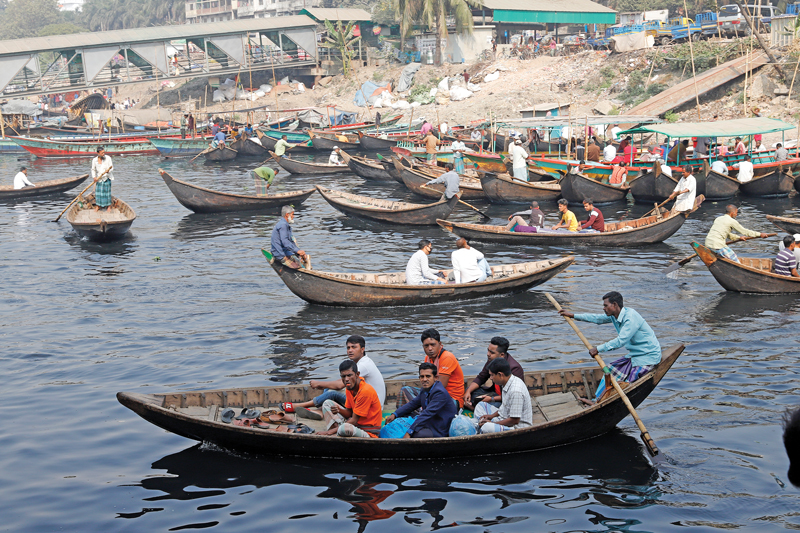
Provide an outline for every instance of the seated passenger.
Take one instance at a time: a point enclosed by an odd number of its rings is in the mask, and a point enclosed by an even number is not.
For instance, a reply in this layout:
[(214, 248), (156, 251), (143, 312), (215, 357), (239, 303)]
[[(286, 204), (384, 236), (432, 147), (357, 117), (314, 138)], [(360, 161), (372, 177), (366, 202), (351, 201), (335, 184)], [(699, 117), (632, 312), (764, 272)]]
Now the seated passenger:
[(530, 394), (523, 380), (513, 375), (507, 360), (503, 358), (496, 358), (489, 363), (488, 369), (493, 382), (502, 388), (502, 402), (499, 409), (484, 400), (475, 407), (475, 419), (480, 433), (493, 433), (528, 427), (532, 425), (533, 412)]
[[(406, 272), (406, 283), (410, 285), (423, 285), (439, 283), (445, 283), (444, 272), (431, 270), (428, 265), (428, 256), (432, 250), (432, 245), (430, 241), (423, 239), (418, 243), (419, 249), (411, 257), (407, 265)], [(436, 274), (441, 274), (441, 278)]]
[[(510, 222), (506, 227), (507, 231), (536, 233), (538, 227), (543, 229), (544, 215), (539, 206), (538, 202), (532, 200), (530, 211), (516, 213), (509, 217)], [(522, 215), (528, 214), (528, 220), (526, 221)]]
[(558, 208), (562, 215), (561, 222), (555, 226), (552, 227), (553, 230), (558, 230), (563, 227), (565, 231), (576, 232), (578, 231), (579, 225), (575, 216), (568, 208), (568, 201), (562, 198), (558, 200)]
[[(446, 389), (459, 408), (463, 405), (464, 389), (464, 375), (456, 357), (450, 352), (444, 349), (439, 332), (432, 327), (423, 331), (421, 335), (421, 340), (425, 356), (424, 362), (432, 363), (436, 366), (439, 380)], [(398, 401), (398, 406), (408, 403), (419, 394), (420, 388), (409, 386), (403, 386)]]
[(797, 269), (797, 260), (794, 254), (794, 252), (796, 245), (794, 237), (790, 235), (788, 235), (783, 238), (784, 249), (780, 251), (773, 263), (773, 270), (775, 274), (790, 277), (799, 277)]
[(483, 254), (474, 248), (470, 247), (466, 239), (462, 237), (456, 241), (457, 250), (451, 254), (455, 283), (463, 283), (480, 282), (484, 281), (491, 276), (491, 270)]
[(475, 405), (482, 401), (487, 401), (498, 406), (500, 405), (501, 397), (501, 387), (495, 383), (493, 384), (494, 394), (490, 390), (483, 387), (489, 379), (489, 364), (494, 360), (498, 358), (503, 358), (508, 362), (511, 369), (511, 373), (517, 377), (524, 380), (524, 373), (522, 368), (519, 364), (508, 352), (510, 343), (506, 338), (497, 336), (491, 339), (487, 351), (487, 360), (483, 368), (470, 384), (464, 394), (464, 407), (468, 409), (474, 409)]
[(329, 157), (328, 165), (344, 166), (344, 164), (340, 158), (340, 148), (335, 145)]
[(345, 386), (346, 396), (345, 408), (341, 406), (333, 400), (329, 399), (324, 401), (322, 405), (323, 419), (327, 422), (326, 431), (317, 434), (324, 435), (337, 435), (341, 437), (348, 437), (377, 438), (376, 434), (371, 433), (368, 431), (379, 432), (382, 420), (382, 407), (377, 393), (373, 387), (366, 383), (365, 379), (359, 375), (358, 364), (349, 359), (342, 362), (339, 366), (340, 376)]
[(603, 232), (605, 228), (604, 225), (604, 218), (602, 212), (593, 206), (593, 199), (587, 198), (583, 200), (584, 209), (591, 214), (587, 220), (580, 222), (581, 228), (580, 232)]
[(405, 417), (418, 410), (419, 413), (403, 438), (425, 438), (448, 437), (450, 424), (457, 413), (457, 406), (441, 382), (437, 380), (437, 369), (434, 364), (425, 362), (419, 366), (419, 376), (421, 387), (420, 393), (409, 402), (397, 409), (393, 414), (386, 418), (385, 423), (389, 424), (399, 417)]
[(711, 170), (712, 170), (718, 173), (723, 174), (727, 176), (729, 174), (729, 170), (727, 165), (724, 161), (720, 160), (716, 160), (711, 166)]
[(625, 161), (621, 161), (613, 166), (611, 175), (609, 178), (609, 184), (615, 187), (621, 187), (627, 180), (627, 164)]

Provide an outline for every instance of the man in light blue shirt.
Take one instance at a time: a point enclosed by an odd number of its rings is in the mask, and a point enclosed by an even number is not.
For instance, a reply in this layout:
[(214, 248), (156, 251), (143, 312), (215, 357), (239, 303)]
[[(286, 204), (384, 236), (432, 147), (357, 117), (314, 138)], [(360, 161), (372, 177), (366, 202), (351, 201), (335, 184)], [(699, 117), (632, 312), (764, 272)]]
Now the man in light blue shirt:
[[(612, 323), (619, 334), (616, 338), (590, 349), (589, 353), (593, 357), (599, 353), (615, 350), (624, 347), (629, 351), (627, 355), (610, 363), (611, 372), (619, 382), (632, 383), (653, 369), (661, 360), (661, 347), (652, 329), (636, 310), (623, 306), (623, 298), (620, 293), (613, 291), (603, 295), (603, 306), (604, 314), (575, 314), (562, 310), (561, 315), (578, 320), (597, 324)], [(599, 401), (606, 390), (613, 391), (603, 380), (598, 387), (594, 401)]]
[(437, 178), (429, 181), (424, 185), (429, 185), (441, 183), (445, 185), (444, 197), (448, 200), (459, 193), (460, 189), (460, 179), (458, 174), (454, 170), (454, 165), (451, 163), (447, 163), (445, 167), (447, 171)]

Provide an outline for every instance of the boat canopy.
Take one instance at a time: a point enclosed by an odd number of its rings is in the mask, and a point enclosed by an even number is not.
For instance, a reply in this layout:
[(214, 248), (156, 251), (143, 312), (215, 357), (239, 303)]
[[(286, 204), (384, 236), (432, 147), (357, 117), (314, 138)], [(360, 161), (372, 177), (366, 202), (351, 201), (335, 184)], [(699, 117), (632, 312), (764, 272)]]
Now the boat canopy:
[(764, 117), (704, 122), (662, 123), (658, 124), (640, 125), (638, 127), (621, 132), (620, 135), (639, 133), (657, 133), (672, 138), (709, 137), (741, 137), (756, 134), (773, 133), (792, 129), (796, 127), (783, 121)]

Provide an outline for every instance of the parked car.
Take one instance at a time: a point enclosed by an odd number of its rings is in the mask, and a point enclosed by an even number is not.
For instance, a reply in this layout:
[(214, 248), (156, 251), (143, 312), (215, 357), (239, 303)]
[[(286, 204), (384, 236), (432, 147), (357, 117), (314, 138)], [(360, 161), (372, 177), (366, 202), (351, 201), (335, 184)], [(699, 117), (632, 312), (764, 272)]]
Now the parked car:
[[(722, 6), (719, 11), (718, 22), (722, 33), (726, 36), (733, 36), (738, 35), (743, 36), (750, 35), (751, 31), (738, 5), (732, 4)], [(771, 5), (752, 5), (745, 6), (754, 23), (757, 22), (763, 27), (769, 27), (772, 18), (780, 14), (777, 8)]]

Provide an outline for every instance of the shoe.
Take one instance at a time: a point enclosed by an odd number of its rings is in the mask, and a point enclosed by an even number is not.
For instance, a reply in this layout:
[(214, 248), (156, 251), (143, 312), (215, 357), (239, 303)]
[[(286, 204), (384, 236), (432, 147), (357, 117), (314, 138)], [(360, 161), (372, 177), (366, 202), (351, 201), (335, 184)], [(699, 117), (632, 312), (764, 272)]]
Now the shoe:
[(230, 424), (233, 420), (235, 416), (235, 412), (232, 408), (227, 408), (222, 411), (220, 418), (223, 423)]
[(313, 411), (307, 408), (303, 407), (296, 407), (295, 409), (297, 416), (301, 418), (305, 418), (313, 420), (323, 420), (323, 415), (317, 411)]
[(290, 402), (285, 402), (280, 404), (280, 409), (286, 413), (294, 413), (295, 411), (293, 404)]

